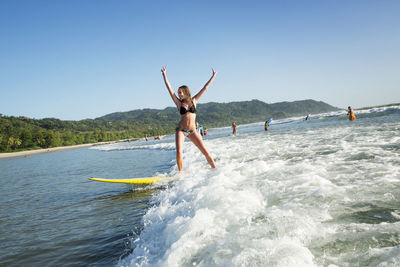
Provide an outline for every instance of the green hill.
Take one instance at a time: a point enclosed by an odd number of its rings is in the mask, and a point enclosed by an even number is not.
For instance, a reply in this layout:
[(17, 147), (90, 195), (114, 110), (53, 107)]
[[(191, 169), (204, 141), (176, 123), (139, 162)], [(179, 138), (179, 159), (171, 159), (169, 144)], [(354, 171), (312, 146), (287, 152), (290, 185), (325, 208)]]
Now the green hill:
[[(150, 136), (173, 133), (180, 117), (176, 107), (168, 107), (162, 110), (152, 109), (145, 109), (113, 113), (94, 119), (89, 119), (78, 121), (64, 121), (54, 118), (47, 118), (38, 120), (25, 117), (4, 116), (0, 115), (0, 152), (8, 152), (51, 147), (119, 140), (123, 139), (144, 137), (146, 134)], [(295, 116), (304, 116), (310, 113), (319, 113), (337, 110), (338, 109), (325, 103), (312, 100), (308, 100), (268, 104), (258, 100), (226, 103), (213, 103), (197, 104), (198, 115), (196, 120), (207, 128), (229, 126), (234, 121), (239, 124), (263, 121), (271, 118), (278, 119)]]
[[(278, 119), (296, 116), (306, 115), (310, 113), (319, 113), (337, 110), (335, 107), (320, 101), (310, 100), (306, 100), (290, 102), (281, 102), (272, 104), (268, 104), (258, 100), (247, 101), (224, 103), (217, 103), (213, 102), (197, 105), (197, 109), (198, 113), (197, 120), (208, 127), (212, 127), (229, 126), (234, 120), (238, 123), (249, 123), (263, 121), (271, 117)], [(127, 121), (131, 122), (138, 121), (149, 123), (152, 122), (157, 122), (163, 125), (176, 125), (179, 120), (180, 116), (175, 107), (169, 107), (162, 110), (152, 109), (133, 110), (133, 111), (112, 113), (96, 119), (96, 120), (110, 122)]]

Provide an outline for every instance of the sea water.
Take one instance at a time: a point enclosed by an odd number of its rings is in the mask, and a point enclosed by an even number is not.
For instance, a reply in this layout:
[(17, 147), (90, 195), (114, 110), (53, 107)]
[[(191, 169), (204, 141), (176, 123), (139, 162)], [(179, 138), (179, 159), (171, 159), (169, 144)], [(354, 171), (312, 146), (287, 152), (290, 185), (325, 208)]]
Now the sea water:
[[(127, 142), (34, 156), (30, 158), (0, 160), (2, 184), (11, 179), (18, 185), (2, 187), (2, 212), (0, 249), (8, 256), (0, 256), (0, 263), (14, 264), (31, 262), (50, 265), (55, 263), (86, 265), (151, 266), (400, 266), (400, 106), (356, 110), (357, 121), (349, 121), (343, 111), (314, 115), (306, 122), (303, 117), (272, 121), (268, 132), (264, 132), (264, 122), (238, 126), (238, 133), (232, 136), (230, 127), (209, 130), (203, 141), (216, 161), (217, 169), (211, 169), (198, 149), (187, 138), (184, 144), (183, 173), (176, 174), (174, 136), (168, 136), (161, 140)], [(153, 186), (128, 187), (124, 185), (89, 182), (87, 176), (124, 178), (155, 175), (176, 176)], [(25, 182), (32, 177), (41, 182)], [(44, 167), (46, 161), (51, 161), (51, 166)], [(6, 167), (14, 169), (4, 171)]]

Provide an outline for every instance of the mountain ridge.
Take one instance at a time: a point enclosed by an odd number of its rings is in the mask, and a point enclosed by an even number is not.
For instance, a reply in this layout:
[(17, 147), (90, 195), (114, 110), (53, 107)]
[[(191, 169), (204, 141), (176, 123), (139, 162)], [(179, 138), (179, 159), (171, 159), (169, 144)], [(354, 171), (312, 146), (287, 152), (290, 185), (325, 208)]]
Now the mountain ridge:
[[(339, 108), (330, 105), (322, 101), (318, 101), (310, 99), (289, 102), (287, 101), (268, 104), (262, 101), (255, 99), (248, 101), (239, 101), (224, 103), (211, 102), (205, 103), (199, 103), (196, 108), (198, 112), (197, 120), (203, 124), (208, 124), (208, 127), (228, 126), (234, 121), (238, 123), (249, 123), (262, 121), (271, 118), (280, 119), (292, 116), (306, 115), (310, 113), (320, 113), (338, 110)], [(123, 112), (114, 112), (97, 118), (94, 120), (111, 122), (122, 121), (146, 120), (150, 119), (157, 120), (161, 122), (170, 121), (178, 122), (180, 117), (175, 107), (168, 107), (164, 109), (139, 109)]]
[[(173, 134), (181, 116), (175, 107), (168, 107), (163, 109), (144, 109), (111, 113), (95, 119), (87, 119), (76, 121), (70, 121), (53, 118), (33, 119), (23, 116), (17, 117), (0, 115), (0, 152), (9, 152), (42, 148), (48, 148), (60, 146), (66, 146), (136, 138), (141, 138), (146, 135), (151, 136), (158, 135)], [(222, 103), (211, 102), (197, 105), (197, 121), (207, 128), (230, 126), (232, 122), (240, 124), (264, 121), (270, 118), (278, 119), (296, 116), (334, 111), (339, 109), (326, 103), (309, 99), (291, 102), (282, 102), (270, 104), (257, 100)]]

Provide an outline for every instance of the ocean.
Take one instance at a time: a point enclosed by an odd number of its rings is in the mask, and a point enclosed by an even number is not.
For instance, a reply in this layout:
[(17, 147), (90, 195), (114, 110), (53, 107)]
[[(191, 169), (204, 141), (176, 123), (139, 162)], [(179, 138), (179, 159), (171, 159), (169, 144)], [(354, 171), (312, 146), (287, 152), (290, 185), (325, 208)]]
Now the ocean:
[[(306, 121), (301, 117), (272, 121), (268, 132), (264, 132), (264, 122), (238, 126), (238, 134), (233, 136), (231, 127), (210, 129), (204, 139), (207, 147), (216, 162), (217, 168), (212, 170), (199, 150), (187, 139), (184, 145), (183, 172), (178, 175), (175, 160), (174, 136), (167, 136), (161, 140), (125, 142), (0, 160), (0, 266), (242, 266), (400, 266), (400, 105), (356, 110), (356, 121), (349, 121), (344, 111), (313, 115)], [(90, 181), (88, 177), (124, 178), (154, 176), (175, 176), (154, 185), (131, 186)]]

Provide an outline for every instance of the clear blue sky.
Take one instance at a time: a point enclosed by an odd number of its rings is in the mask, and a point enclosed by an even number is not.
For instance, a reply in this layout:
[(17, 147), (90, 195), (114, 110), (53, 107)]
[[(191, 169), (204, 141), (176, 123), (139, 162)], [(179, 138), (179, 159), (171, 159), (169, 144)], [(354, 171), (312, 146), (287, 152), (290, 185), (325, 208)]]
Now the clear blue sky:
[(216, 80), (203, 97), (200, 102), (226, 102), (258, 99), (268, 103), (309, 99), (320, 100), (339, 107), (359, 107), (400, 102), (400, 1), (338, 0), (248, 1), (159, 1), (43, 0), (1, 0), (0, 5), (0, 113), (9, 116), (27, 116), (33, 118), (52, 117), (69, 120), (94, 118), (113, 112), (147, 108), (163, 108), (174, 105), (163, 83), (160, 68), (168, 64), (167, 74), (174, 89), (183, 84), (189, 85), (193, 94), (210, 78), (212, 66), (219, 72)]

